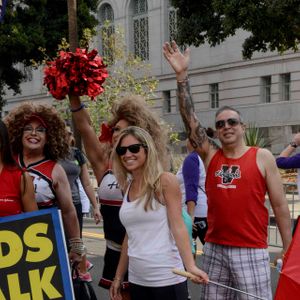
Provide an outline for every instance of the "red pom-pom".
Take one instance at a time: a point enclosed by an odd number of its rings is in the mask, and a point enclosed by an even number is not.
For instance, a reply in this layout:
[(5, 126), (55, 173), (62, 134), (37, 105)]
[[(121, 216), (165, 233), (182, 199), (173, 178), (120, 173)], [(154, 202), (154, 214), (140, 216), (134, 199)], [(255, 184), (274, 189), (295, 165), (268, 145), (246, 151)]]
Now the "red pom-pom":
[(98, 53), (95, 49), (89, 52), (85, 49), (77, 48), (75, 53), (70, 52), (60, 51), (59, 57), (52, 61), (47, 63), (48, 65), (44, 70), (45, 77), (44, 78), (44, 84), (55, 99), (62, 100), (69, 94), (79, 96), (88, 95), (92, 100), (104, 91), (103, 84), (108, 75), (107, 69)]

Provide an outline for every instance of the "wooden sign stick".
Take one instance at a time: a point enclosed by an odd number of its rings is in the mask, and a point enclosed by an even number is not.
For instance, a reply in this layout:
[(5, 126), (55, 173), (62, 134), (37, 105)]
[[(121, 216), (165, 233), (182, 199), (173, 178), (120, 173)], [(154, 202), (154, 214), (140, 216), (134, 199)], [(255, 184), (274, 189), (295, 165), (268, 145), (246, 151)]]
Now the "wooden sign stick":
[[(262, 300), (266, 300), (268, 299), (264, 298), (246, 292), (232, 287), (227, 286), (217, 282), (209, 280), (208, 283), (209, 283), (225, 288), (230, 289), (235, 291), (252, 297), (258, 299)], [(175, 274), (185, 277), (189, 279), (191, 279), (195, 278), (195, 276), (189, 272), (182, 270), (176, 269), (172, 269), (172, 272)]]

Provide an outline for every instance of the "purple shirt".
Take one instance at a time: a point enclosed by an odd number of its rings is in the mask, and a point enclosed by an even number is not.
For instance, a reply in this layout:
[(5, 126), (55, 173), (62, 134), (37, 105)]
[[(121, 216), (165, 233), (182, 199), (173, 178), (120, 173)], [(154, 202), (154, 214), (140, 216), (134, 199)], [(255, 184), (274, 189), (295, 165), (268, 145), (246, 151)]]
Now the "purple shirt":
[(300, 168), (300, 153), (299, 153), (289, 157), (278, 157), (276, 160), (277, 166), (280, 168), (285, 169)]
[(183, 175), (186, 194), (186, 202), (191, 201), (197, 202), (198, 194), (199, 179), (200, 175), (199, 170), (199, 161), (197, 152), (193, 151), (186, 157), (183, 163), (182, 172)]

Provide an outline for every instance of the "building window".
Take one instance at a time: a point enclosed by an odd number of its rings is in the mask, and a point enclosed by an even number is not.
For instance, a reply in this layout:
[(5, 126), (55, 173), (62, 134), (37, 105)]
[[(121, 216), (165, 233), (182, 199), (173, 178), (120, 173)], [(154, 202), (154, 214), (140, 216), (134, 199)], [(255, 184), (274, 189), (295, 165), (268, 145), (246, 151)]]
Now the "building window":
[(290, 84), (291, 82), (290, 73), (286, 73), (288, 74), (281, 74), (280, 77), (280, 86), (281, 100), (284, 101), (289, 101), (290, 99)]
[(300, 125), (291, 125), (292, 134), (295, 134), (300, 132)]
[(272, 84), (271, 80), (271, 76), (266, 76), (261, 78), (261, 94), (262, 102), (266, 103), (270, 103), (271, 101), (271, 84)]
[(171, 93), (168, 89), (168, 91), (164, 91), (162, 92), (163, 98), (163, 112), (166, 113), (171, 113)]
[(134, 50), (134, 54), (139, 57), (143, 60), (148, 60), (149, 58), (149, 41), (148, 18), (148, 9), (147, 0), (134, 0), (133, 11), (133, 34)]
[(100, 21), (103, 26), (104, 21), (109, 20), (107, 21), (113, 22), (114, 20), (114, 14), (112, 8), (109, 4), (105, 4), (101, 7), (100, 14)]
[[(168, 42), (177, 41), (178, 23), (178, 8), (173, 7), (170, 2), (170, 0), (168, 2), (168, 18), (167, 31), (167, 39), (170, 41)], [(179, 48), (182, 52), (184, 52), (186, 48), (186, 45), (180, 45)]]
[(177, 13), (178, 9), (171, 6), (169, 1), (168, 14), (168, 27), (169, 39), (170, 43), (172, 40), (178, 40), (176, 39), (177, 31)]
[(210, 84), (209, 88), (210, 96), (210, 102), (211, 108), (218, 108), (219, 106), (219, 88), (218, 83), (213, 83), (215, 84)]
[(113, 63), (113, 51), (111, 51), (112, 36), (114, 32), (114, 13), (112, 7), (108, 4), (104, 4), (100, 9), (99, 17), (100, 21), (100, 32), (101, 36), (100, 47), (102, 55), (106, 60), (107, 63)]

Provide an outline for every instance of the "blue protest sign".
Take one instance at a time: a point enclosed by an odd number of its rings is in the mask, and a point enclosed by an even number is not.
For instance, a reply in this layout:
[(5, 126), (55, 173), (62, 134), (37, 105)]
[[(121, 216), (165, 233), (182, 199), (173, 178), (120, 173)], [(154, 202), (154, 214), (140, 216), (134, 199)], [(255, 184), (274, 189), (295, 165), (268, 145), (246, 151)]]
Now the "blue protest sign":
[(60, 299), (73, 300), (74, 298), (70, 270), (60, 212), (56, 208), (52, 208), (0, 218), (0, 272), (1, 276), (0, 287), (0, 300), (10, 299), (37, 300)]

